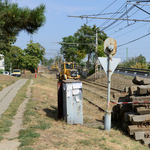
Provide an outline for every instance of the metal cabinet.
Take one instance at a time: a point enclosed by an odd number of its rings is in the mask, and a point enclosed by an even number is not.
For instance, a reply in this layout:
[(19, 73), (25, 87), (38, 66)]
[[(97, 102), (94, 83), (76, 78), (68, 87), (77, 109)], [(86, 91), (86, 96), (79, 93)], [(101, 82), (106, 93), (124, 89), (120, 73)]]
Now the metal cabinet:
[(73, 80), (64, 80), (63, 83), (62, 87), (63, 93), (63, 114), (65, 121), (69, 124), (83, 124), (83, 118), (82, 101), (82, 83), (81, 81)]

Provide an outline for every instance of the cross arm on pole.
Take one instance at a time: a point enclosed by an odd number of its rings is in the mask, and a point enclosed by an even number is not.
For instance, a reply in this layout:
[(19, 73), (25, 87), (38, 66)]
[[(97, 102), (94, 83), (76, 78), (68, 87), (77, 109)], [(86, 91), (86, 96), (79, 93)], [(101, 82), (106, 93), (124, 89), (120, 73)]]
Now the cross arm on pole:
[(72, 16), (68, 15), (68, 17), (72, 17), (81, 18), (81, 19), (86, 18), (99, 19), (103, 19), (116, 20), (122, 20), (126, 21), (124, 20), (133, 21), (139, 21), (146, 22), (150, 22), (150, 20), (146, 20), (132, 19), (118, 18), (110, 18), (96, 17), (91, 17), (87, 16), (89, 17), (81, 16)]

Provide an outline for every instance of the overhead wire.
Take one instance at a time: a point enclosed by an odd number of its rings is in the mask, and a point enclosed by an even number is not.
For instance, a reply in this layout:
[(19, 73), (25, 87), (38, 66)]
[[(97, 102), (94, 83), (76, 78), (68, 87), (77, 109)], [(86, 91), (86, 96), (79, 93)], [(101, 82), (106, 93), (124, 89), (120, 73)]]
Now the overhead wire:
[[(116, 20), (114, 21), (110, 24), (101, 30), (103, 31), (111, 26), (117, 22), (119, 20)], [(134, 7), (135, 6), (131, 6), (127, 11), (127, 13), (131, 11)], [(126, 12), (122, 14), (119, 18), (121, 18), (126, 15)]]
[(126, 43), (122, 44), (116, 47), (120, 47), (131, 43), (143, 38), (149, 35), (150, 35), (150, 33), (149, 33), (145, 35), (133, 40)]
[[(123, 28), (119, 29), (119, 30), (114, 32), (108, 35), (111, 35), (117, 32), (130, 26), (136, 24), (134, 23), (138, 23), (139, 22), (135, 22), (131, 24), (129, 24)], [(121, 22), (118, 24), (114, 26), (107, 30), (105, 31), (108, 31), (117, 26), (124, 22), (123, 20), (122, 22)], [(137, 10), (132, 14), (129, 16), (129, 18), (135, 14), (139, 11), (139, 9)], [(143, 5), (141, 8), (143, 8), (145, 6)], [(147, 19), (146, 17), (145, 19)], [(147, 3), (146, 2), (146, 4), (147, 4)], [(149, 18), (149, 17), (148, 16), (148, 18)]]
[[(115, 38), (121, 37), (122, 36), (132, 32), (133, 31), (134, 31), (144, 26), (146, 26), (144, 25), (146, 24), (142, 25), (132, 30), (130, 30), (130, 31), (118, 36), (114, 37)], [(148, 23), (147, 22), (147, 24), (148, 24)]]
[[(98, 14), (96, 16), (100, 15), (100, 13), (104, 12), (104, 11), (114, 4), (117, 0), (114, 1), (103, 10)], [(95, 18), (93, 18), (86, 23), (87, 24), (93, 20)]]
[[(117, 10), (118, 12), (123, 10), (124, 9), (125, 11), (125, 8), (124, 8), (126, 4), (126, 2)], [(107, 19), (104, 23), (102, 23), (99, 27), (103, 26), (109, 22), (110, 20), (111, 19)], [(116, 16), (116, 14), (113, 14), (111, 17), (111, 18)]]

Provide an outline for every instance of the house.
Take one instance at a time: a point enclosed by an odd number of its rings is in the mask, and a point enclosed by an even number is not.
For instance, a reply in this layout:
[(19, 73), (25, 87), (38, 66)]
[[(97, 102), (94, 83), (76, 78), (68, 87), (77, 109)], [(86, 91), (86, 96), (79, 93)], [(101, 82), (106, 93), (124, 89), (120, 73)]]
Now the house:
[(4, 55), (2, 54), (0, 54), (0, 69), (5, 70), (4, 61)]

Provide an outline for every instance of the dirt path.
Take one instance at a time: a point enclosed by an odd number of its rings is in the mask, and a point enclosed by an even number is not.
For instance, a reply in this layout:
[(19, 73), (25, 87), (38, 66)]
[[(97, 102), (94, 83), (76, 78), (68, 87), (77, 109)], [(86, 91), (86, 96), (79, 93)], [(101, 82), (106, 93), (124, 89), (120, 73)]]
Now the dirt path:
[(29, 98), (30, 100), (31, 94), (31, 90), (30, 86), (33, 84), (33, 80), (31, 80), (31, 82), (28, 88), (28, 90), (26, 94), (27, 97), (19, 107), (16, 115), (12, 121), (13, 124), (11, 128), (10, 127), (10, 132), (6, 133), (3, 137), (5, 139), (1, 141), (0, 144), (0, 150), (17, 150), (17, 148), (20, 144), (19, 140), (14, 138), (18, 137), (18, 133), (20, 129), (24, 129), (22, 127), (23, 116), (25, 109), (26, 103), (27, 105)]

